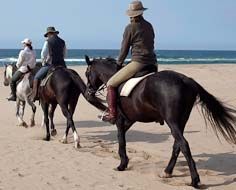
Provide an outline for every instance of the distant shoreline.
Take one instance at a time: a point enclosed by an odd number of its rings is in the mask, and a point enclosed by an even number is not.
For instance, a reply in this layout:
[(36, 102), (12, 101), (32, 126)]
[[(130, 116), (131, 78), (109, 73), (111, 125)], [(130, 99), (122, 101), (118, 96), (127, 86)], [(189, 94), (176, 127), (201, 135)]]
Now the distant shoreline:
[[(210, 50), (157, 50), (155, 52), (157, 56), (157, 60), (159, 64), (176, 65), (182, 64), (186, 65), (191, 64), (236, 64), (236, 51), (225, 51), (216, 50), (218, 51)], [(65, 60), (68, 65), (86, 65), (84, 56), (87, 55), (91, 58), (103, 58), (110, 57), (118, 60), (119, 53), (119, 49), (68, 49), (66, 58)], [(2, 66), (9, 63), (16, 62), (19, 54), (20, 49), (0, 49), (0, 66)], [(35, 49), (37, 61), (40, 61), (41, 53), (41, 49)], [(131, 56), (129, 53), (125, 62), (129, 62), (131, 60)]]
[[(225, 50), (215, 49), (217, 50), (211, 49), (155, 49), (155, 51), (207, 51), (212, 52), (216, 51), (221, 52), (236, 52), (236, 50)], [(92, 50), (90, 51), (94, 50), (98, 51), (102, 50), (101, 51), (107, 50), (112, 51), (118, 51), (121, 49), (116, 49), (110, 48), (112, 49), (108, 48), (106, 49), (101, 49), (85, 48), (71, 48), (67, 50)], [(0, 48), (0, 52), (2, 50), (21, 50), (18, 48)], [(40, 50), (43, 48), (35, 48), (35, 50)]]

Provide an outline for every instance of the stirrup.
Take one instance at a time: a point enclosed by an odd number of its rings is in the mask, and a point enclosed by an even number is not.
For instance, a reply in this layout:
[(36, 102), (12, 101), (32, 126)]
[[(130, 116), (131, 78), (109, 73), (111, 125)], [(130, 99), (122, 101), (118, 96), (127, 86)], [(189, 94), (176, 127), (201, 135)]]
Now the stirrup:
[(107, 111), (106, 109), (105, 111), (103, 111), (101, 115), (98, 115), (98, 117), (102, 122), (103, 120), (104, 116), (109, 113)]
[(98, 118), (102, 120), (100, 121), (107, 122), (108, 122), (114, 125), (116, 123), (116, 119), (110, 120), (106, 120), (103, 118), (107, 115), (105, 114), (109, 114), (109, 112), (105, 111), (104, 112), (103, 111), (101, 115), (98, 115)]

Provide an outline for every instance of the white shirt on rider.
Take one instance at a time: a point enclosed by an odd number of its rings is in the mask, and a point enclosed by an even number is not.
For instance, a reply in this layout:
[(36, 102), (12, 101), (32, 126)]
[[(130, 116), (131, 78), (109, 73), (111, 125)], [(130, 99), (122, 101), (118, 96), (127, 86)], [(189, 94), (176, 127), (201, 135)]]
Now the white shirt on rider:
[(35, 52), (28, 47), (25, 47), (24, 49), (20, 51), (18, 59), (16, 65), (19, 71), (23, 73), (26, 73), (28, 70), (27, 66), (29, 66), (32, 70), (35, 67), (36, 63), (36, 56)]

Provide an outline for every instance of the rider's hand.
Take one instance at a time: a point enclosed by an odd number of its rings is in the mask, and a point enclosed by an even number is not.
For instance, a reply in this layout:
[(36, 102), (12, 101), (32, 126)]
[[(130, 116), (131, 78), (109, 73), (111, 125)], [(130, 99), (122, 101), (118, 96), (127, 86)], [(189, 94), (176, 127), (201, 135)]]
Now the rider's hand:
[(117, 71), (119, 71), (122, 67), (122, 65), (118, 64), (117, 65)]

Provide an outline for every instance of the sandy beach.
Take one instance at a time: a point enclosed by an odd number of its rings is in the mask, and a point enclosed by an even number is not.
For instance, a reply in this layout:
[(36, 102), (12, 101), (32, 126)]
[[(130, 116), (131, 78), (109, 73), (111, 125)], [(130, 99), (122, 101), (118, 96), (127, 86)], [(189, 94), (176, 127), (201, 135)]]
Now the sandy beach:
[[(127, 132), (127, 150), (130, 161), (128, 169), (123, 172), (113, 170), (119, 164), (118, 147), (116, 135), (116, 127), (100, 121), (96, 118), (100, 112), (89, 104), (81, 94), (74, 116), (74, 121), (81, 140), (82, 149), (74, 150), (72, 133), (69, 133), (69, 144), (63, 144), (59, 141), (63, 136), (66, 125), (66, 121), (58, 106), (54, 119), (58, 134), (50, 142), (42, 141), (46, 130), (41, 126), (42, 114), (41, 108), (37, 102), (36, 126), (31, 128), (25, 128), (17, 126), (17, 120), (15, 116), (15, 104), (6, 100), (10, 91), (9, 87), (3, 86), (3, 74), (4, 68), (0, 68), (1, 77), (0, 90), (0, 119), (1, 123), (0, 142), (0, 189), (4, 190), (47, 189), (65, 190), (66, 189), (95, 190), (187, 190), (194, 189), (187, 185), (191, 182), (189, 170), (185, 159), (181, 153), (174, 171), (173, 178), (163, 179), (158, 176), (167, 165), (172, 151), (173, 139), (167, 125), (161, 126), (155, 123), (137, 123)], [(189, 143), (204, 189), (217, 190), (236, 190), (236, 145), (229, 144), (223, 139), (219, 141), (210, 127), (206, 128), (199, 106), (195, 106), (190, 116), (185, 132), (185, 136)], [(209, 92), (224, 102), (236, 107), (236, 65), (226, 64), (218, 64), (216, 65), (160, 65), (159, 70), (167, 69), (176, 71), (192, 77)], [(76, 70), (84, 80), (86, 67), (82, 66), (70, 67)], [(29, 124), (30, 116), (30, 109), (27, 105), (25, 113), (25, 121)]]

